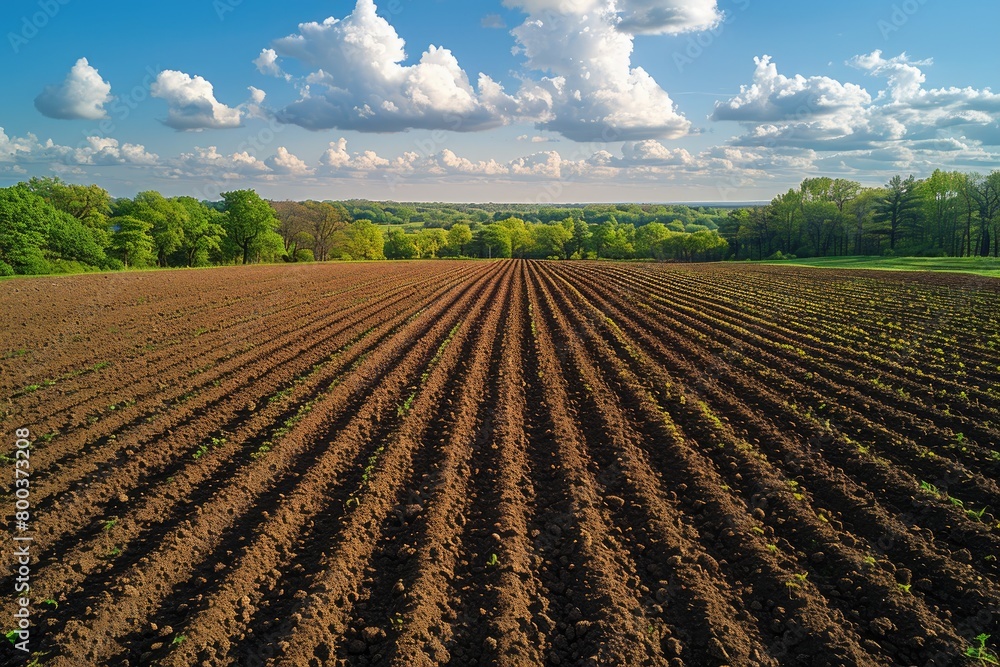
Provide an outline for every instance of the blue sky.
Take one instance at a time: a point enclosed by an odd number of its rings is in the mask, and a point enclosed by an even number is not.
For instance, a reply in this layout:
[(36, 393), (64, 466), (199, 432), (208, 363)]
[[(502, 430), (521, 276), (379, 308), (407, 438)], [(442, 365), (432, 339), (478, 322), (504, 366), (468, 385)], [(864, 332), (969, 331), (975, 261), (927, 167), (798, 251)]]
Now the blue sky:
[(146, 189), (210, 198), (230, 189), (253, 187), (270, 197), (341, 199), (355, 197), (417, 201), (746, 201), (766, 199), (810, 176), (831, 175), (879, 185), (896, 173), (927, 175), (936, 168), (986, 172), (1000, 167), (1000, 93), (993, 93), (1000, 4), (989, 0), (848, 0), (837, 3), (779, 3), (760, 0), (405, 0), (298, 0), (283, 3), (249, 0), (181, 0), (161, 2), (58, 0), (6, 0), (0, 10), (3, 95), (0, 100), (0, 186), (40, 174), (102, 185), (121, 197)]

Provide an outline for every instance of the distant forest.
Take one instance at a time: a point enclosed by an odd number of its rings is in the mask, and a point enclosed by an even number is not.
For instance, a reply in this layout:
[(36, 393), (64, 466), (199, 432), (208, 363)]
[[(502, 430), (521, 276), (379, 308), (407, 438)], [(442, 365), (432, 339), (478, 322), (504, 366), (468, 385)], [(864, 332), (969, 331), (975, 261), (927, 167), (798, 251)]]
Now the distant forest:
[(70, 184), (55, 178), (35, 179), (0, 190), (0, 275), (64, 273), (131, 268), (201, 266), (271, 262), (401, 259), (447, 257), (653, 260), (682, 262), (857, 255), (908, 256), (998, 256), (1000, 252), (1000, 171), (983, 175), (937, 171), (929, 179), (894, 177), (882, 188), (868, 188), (847, 179), (811, 178), (763, 206), (731, 209), (677, 205), (616, 205), (444, 204), (350, 201), (266, 201), (251, 189), (225, 193), (220, 201), (199, 201), (189, 197), (168, 198), (153, 190), (117, 200), (101, 187)]

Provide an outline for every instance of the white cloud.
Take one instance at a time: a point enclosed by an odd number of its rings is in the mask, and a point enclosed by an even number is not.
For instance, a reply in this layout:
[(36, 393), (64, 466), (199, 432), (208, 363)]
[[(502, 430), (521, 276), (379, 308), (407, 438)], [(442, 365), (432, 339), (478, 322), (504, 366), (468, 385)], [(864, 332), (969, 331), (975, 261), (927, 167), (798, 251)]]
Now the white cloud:
[(707, 30), (715, 27), (722, 21), (723, 17), (717, 6), (716, 0), (622, 0), (619, 4), (621, 15), (619, 29), (635, 34), (676, 34), (686, 32)]
[(526, 134), (517, 136), (517, 140), (523, 142), (528, 142), (536, 144), (544, 143), (548, 143), (553, 141), (553, 139), (544, 136), (536, 135), (530, 136)]
[(430, 46), (415, 65), (406, 65), (405, 43), (385, 19), (377, 15), (374, 0), (359, 0), (353, 13), (342, 20), (330, 17), (322, 23), (301, 23), (298, 33), (275, 41), (262, 55), (269, 67), (275, 60), (272, 55), (296, 59), (312, 70), (300, 92), (301, 98), (277, 113), (279, 120), (314, 130), (336, 128), (375, 132), (399, 131), (414, 128), (472, 131), (502, 124), (495, 111), (482, 103), (452, 52), (445, 48)]
[(67, 163), (79, 165), (96, 165), (100, 166), (121, 165), (154, 166), (160, 164), (159, 156), (146, 150), (144, 146), (130, 143), (120, 144), (115, 138), (91, 136), (87, 138), (86, 145), (78, 148), (67, 154)]
[(687, 150), (681, 148), (675, 149), (668, 148), (658, 141), (649, 140), (638, 142), (626, 142), (622, 148), (623, 156), (619, 164), (628, 165), (686, 166), (695, 164), (695, 160)]
[(262, 176), (272, 172), (265, 162), (245, 151), (226, 155), (219, 153), (216, 146), (210, 146), (206, 148), (196, 147), (189, 153), (183, 153), (177, 158), (171, 161), (172, 168), (171, 175), (178, 177), (199, 177), (203, 176), (229, 179), (243, 177)]
[(265, 48), (261, 52), (257, 59), (253, 61), (260, 73), (288, 80), (292, 77), (283, 71), (277, 62), (279, 56), (274, 49)]
[(283, 175), (302, 176), (310, 175), (314, 172), (304, 161), (292, 154), (284, 147), (278, 147), (276, 155), (265, 160), (265, 163), (272, 172)]
[(74, 119), (99, 120), (108, 117), (104, 106), (114, 100), (110, 93), (112, 85), (102, 79), (97, 69), (91, 66), (86, 58), (80, 58), (72, 68), (64, 81), (60, 85), (47, 86), (35, 100), (35, 107), (45, 116), (58, 119)]
[[(1000, 116), (1000, 96), (989, 91), (969, 88), (926, 89), (923, 68), (933, 61), (913, 61), (905, 54), (887, 60), (879, 50), (850, 59), (849, 64), (886, 82), (886, 88), (873, 96), (861, 86), (824, 77), (783, 76), (768, 56), (757, 59), (753, 84), (741, 87), (740, 95), (716, 104), (713, 120), (733, 120), (744, 124), (745, 133), (729, 142), (735, 146), (809, 149), (820, 151), (838, 151), (842, 162), (848, 163), (852, 155), (866, 161), (879, 160), (892, 163), (902, 169), (920, 167), (929, 146), (954, 146), (957, 141), (975, 152), (978, 144), (1000, 143), (996, 129)], [(949, 155), (962, 150), (942, 150)]]
[[(525, 10), (528, 18), (511, 32), (518, 42), (515, 52), (524, 57), (526, 68), (542, 76), (524, 76), (517, 93), (508, 93), (488, 75), (480, 74), (475, 86), (449, 49), (431, 45), (414, 64), (406, 65), (405, 44), (391, 24), (377, 14), (374, 0), (358, 0), (355, 9), (347, 18), (300, 24), (298, 33), (276, 40), (255, 62), (261, 72), (282, 76), (278, 58), (298, 60), (309, 72), (299, 82), (299, 99), (276, 113), (278, 120), (315, 130), (335, 128), (376, 132), (395, 132), (413, 128), (475, 131), (513, 122), (530, 122), (578, 141), (615, 141), (681, 137), (691, 132), (691, 123), (677, 109), (673, 101), (645, 69), (631, 65), (635, 33), (674, 33), (711, 28), (723, 18), (714, 0), (506, 0), (506, 6)], [(489, 15), (483, 24), (500, 26), (499, 15)]]
[(178, 130), (194, 130), (232, 128), (241, 126), (242, 121), (241, 110), (228, 107), (216, 100), (212, 84), (201, 76), (194, 76), (174, 70), (163, 70), (151, 87), (151, 96), (167, 101), (169, 109), (165, 125)]
[(32, 145), (37, 144), (37, 139), (33, 136), (28, 140), (10, 137), (5, 133), (4, 128), (0, 127), (0, 162), (6, 162), (13, 161), (21, 152), (30, 152)]
[[(548, 74), (538, 81), (526, 81), (517, 96), (520, 117), (536, 120), (540, 128), (558, 132), (575, 141), (607, 141), (681, 137), (689, 133), (692, 124), (676, 108), (670, 97), (642, 67), (632, 67), (633, 35), (622, 29), (623, 16), (614, 0), (582, 0), (566, 2), (551, 0), (508, 0), (507, 4), (524, 10), (529, 14), (524, 23), (512, 31), (519, 44), (517, 51), (526, 58), (526, 67)], [(649, 3), (638, 2), (622, 5), (630, 17), (640, 22)]]
[(821, 76), (806, 78), (800, 75), (790, 78), (778, 73), (777, 67), (768, 55), (754, 59), (756, 66), (752, 84), (741, 88), (740, 94), (727, 101), (717, 103), (712, 118), (717, 121), (733, 120), (748, 122), (778, 122), (863, 113), (865, 108), (872, 103), (871, 96), (860, 86), (853, 84), (843, 84), (833, 79)]
[(537, 16), (560, 14), (584, 15), (599, 12), (612, 12), (613, 22), (620, 31), (630, 34), (674, 34), (712, 29), (724, 19), (717, 6), (717, 0), (618, 0), (612, 3), (602, 0), (504, 0), (504, 6), (521, 9), (530, 15)]
[(362, 174), (378, 171), (397, 174), (414, 172), (413, 166), (419, 158), (418, 153), (408, 152), (392, 161), (379, 156), (373, 151), (369, 150), (352, 154), (347, 151), (347, 139), (341, 137), (338, 141), (330, 143), (328, 148), (320, 158), (320, 163), (327, 175)]
[(251, 94), (251, 102), (258, 105), (263, 103), (266, 97), (266, 92), (256, 88), (250, 85), (249, 90)]
[(266, 92), (251, 85), (248, 89), (250, 93), (250, 97), (248, 101), (238, 107), (242, 112), (245, 118), (253, 118), (264, 119), (268, 118), (268, 112), (264, 109), (263, 104), (267, 96)]
[(54, 169), (59, 165), (66, 167), (109, 166), (126, 165), (140, 167), (158, 167), (161, 162), (159, 156), (148, 151), (141, 144), (121, 143), (116, 139), (108, 137), (89, 136), (75, 148), (56, 144), (50, 139), (41, 143), (35, 135), (29, 134), (25, 137), (9, 137), (0, 127), (0, 163), (27, 165), (50, 164)]

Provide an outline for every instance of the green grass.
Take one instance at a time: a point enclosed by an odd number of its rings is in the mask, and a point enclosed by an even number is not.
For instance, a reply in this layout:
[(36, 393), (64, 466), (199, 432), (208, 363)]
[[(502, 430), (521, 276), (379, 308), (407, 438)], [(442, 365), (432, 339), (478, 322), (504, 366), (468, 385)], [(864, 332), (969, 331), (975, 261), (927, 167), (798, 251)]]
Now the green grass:
[(1000, 258), (938, 258), (916, 257), (856, 257), (836, 257), (756, 262), (754, 263), (837, 269), (862, 269), (908, 271), (957, 272), (992, 277), (1000, 277)]

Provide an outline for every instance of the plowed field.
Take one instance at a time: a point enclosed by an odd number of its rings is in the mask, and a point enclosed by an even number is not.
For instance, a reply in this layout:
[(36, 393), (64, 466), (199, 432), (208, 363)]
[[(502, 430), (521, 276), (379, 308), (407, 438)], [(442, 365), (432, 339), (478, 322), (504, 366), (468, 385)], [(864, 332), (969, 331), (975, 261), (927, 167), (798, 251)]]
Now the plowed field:
[[(69, 665), (591, 665), (988, 665), (965, 655), (982, 632), (1000, 638), (1000, 282), (972, 277), (716, 265), (689, 267), (585, 263), (445, 262), (269, 267), (20, 280), (0, 283), (4, 462), (2, 508), (5, 526), (15, 526), (14, 431), (30, 428), (31, 656), (4, 646), (1, 664)], [(8, 537), (0, 575), (5, 631), (12, 628), (17, 564)]]

